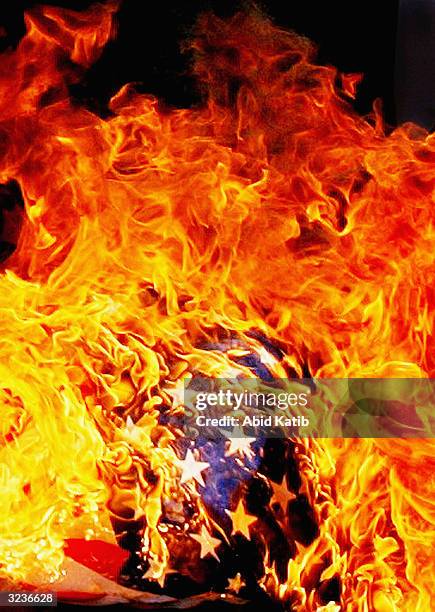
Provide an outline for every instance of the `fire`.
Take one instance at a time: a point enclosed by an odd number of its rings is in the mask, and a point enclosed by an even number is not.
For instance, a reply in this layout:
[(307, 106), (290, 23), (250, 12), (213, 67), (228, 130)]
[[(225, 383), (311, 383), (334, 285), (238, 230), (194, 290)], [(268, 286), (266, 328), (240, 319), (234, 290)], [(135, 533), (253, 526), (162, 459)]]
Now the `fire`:
[[(205, 577), (207, 559), (216, 560), (233, 539), (249, 536), (263, 542), (263, 567), (257, 579), (262, 588), (294, 610), (431, 610), (435, 554), (434, 449), (433, 440), (355, 439), (295, 440), (294, 458), (299, 470), (299, 487), (262, 475), (273, 499), (267, 511), (294, 544), (282, 568), (274, 557), (262, 522), (242, 498), (230, 500), (220, 522), (201, 492), (201, 480), (211, 478), (212, 460), (200, 449), (189, 449), (177, 430), (165, 425), (161, 415), (182, 411), (183, 380), (196, 372), (213, 377), (253, 373), (240, 356), (254, 355), (278, 377), (432, 377), (435, 373), (433, 330), (435, 139), (412, 124), (388, 131), (376, 106), (372, 117), (358, 117), (350, 106), (359, 77), (316, 65), (313, 43), (276, 27), (259, 14), (240, 14), (226, 21), (203, 15), (191, 47), (204, 103), (197, 108), (170, 110), (127, 84), (110, 102), (110, 115), (104, 119), (72, 102), (67, 89), (98, 56), (113, 32), (112, 19), (117, 7), (109, 2), (81, 13), (43, 6), (26, 16), (27, 33), (16, 50), (3, 54), (0, 80), (1, 184), (19, 184), (25, 207), (17, 250), (4, 264), (0, 279), (0, 345), (0, 578), (7, 584), (55, 584), (63, 570), (66, 543), (79, 539), (121, 544), (129, 529), (138, 535), (136, 560), (146, 580), (163, 586), (171, 573), (191, 573), (196, 563)], [(305, 503), (315, 526), (311, 537), (303, 543), (285, 521), (285, 491), (273, 493), (280, 483), (287, 489), (290, 507)], [(235, 446), (227, 461), (252, 461), (252, 456)], [(234, 572), (229, 584), (241, 589), (245, 577)], [(334, 580), (340, 586), (338, 599), (325, 593)], [(196, 465), (185, 475), (186, 453)]]

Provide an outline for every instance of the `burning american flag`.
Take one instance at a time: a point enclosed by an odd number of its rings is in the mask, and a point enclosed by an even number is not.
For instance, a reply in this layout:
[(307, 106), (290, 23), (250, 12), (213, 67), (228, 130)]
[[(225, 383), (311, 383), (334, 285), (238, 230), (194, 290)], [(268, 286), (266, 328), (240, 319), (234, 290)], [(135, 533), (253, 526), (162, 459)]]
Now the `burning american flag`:
[(63, 601), (190, 607), (212, 599), (233, 607), (245, 601), (292, 611), (430, 612), (434, 599), (435, 522), (433, 438), (291, 436), (269, 439), (241, 435), (219, 440), (186, 436), (176, 419), (184, 416), (186, 383), (194, 378), (252, 380), (269, 385), (277, 380), (350, 379), (429, 379), (435, 375), (434, 340), (435, 137), (412, 124), (385, 129), (379, 108), (366, 118), (353, 112), (352, 103), (360, 77), (315, 64), (315, 46), (305, 38), (279, 28), (254, 9), (225, 19), (204, 13), (188, 45), (202, 103), (187, 109), (171, 109), (127, 83), (112, 99), (104, 117), (76, 103), (69, 92), (115, 34), (113, 23), (118, 4), (108, 1), (79, 12), (42, 6), (26, 13), (26, 33), (17, 48), (0, 57), (0, 197), (10, 241), (3, 240), (0, 282), (0, 584), (2, 591), (53, 592)]

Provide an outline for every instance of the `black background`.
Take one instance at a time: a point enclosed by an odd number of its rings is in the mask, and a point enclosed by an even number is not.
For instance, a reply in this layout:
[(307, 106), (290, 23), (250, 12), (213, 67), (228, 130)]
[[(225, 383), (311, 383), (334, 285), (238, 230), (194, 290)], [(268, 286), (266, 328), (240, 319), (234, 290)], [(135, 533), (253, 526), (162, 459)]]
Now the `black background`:
[[(123, 0), (118, 16), (118, 37), (107, 46), (101, 58), (88, 72), (81, 86), (75, 89), (74, 94), (95, 110), (103, 112), (108, 99), (127, 81), (143, 82), (142, 90), (158, 95), (169, 105), (188, 106), (197, 102), (194, 85), (189, 77), (189, 59), (180, 53), (179, 44), (190, 35), (197, 16), (204, 10), (212, 10), (221, 15), (230, 14), (244, 3), (238, 0)], [(365, 78), (359, 89), (356, 107), (360, 113), (370, 112), (374, 98), (382, 98), (387, 123), (394, 124), (394, 65), (398, 4), (398, 0), (369, 0), (354, 2), (311, 0), (264, 0), (257, 3), (277, 24), (307, 36), (317, 43), (319, 50), (318, 63), (331, 64), (346, 72), (364, 72)], [(23, 11), (41, 2), (16, 0), (0, 7), (0, 22), (7, 34), (0, 41), (0, 49), (16, 45), (24, 30)], [(56, 0), (42, 3), (81, 10), (93, 3), (85, 0), (77, 1)]]
[[(204, 10), (212, 10), (221, 15), (230, 14), (243, 4), (238, 0), (124, 0), (118, 15), (118, 36), (107, 47), (99, 61), (88, 71), (81, 85), (74, 87), (73, 95), (98, 112), (104, 113), (109, 98), (126, 82), (141, 82), (143, 90), (158, 96), (168, 105), (185, 106), (195, 104), (198, 100), (192, 80), (189, 76), (189, 58), (179, 52), (180, 43), (190, 36), (197, 17)], [(376, 97), (382, 99), (387, 123), (395, 123), (394, 98), (394, 65), (396, 40), (398, 0), (363, 0), (348, 2), (341, 0), (263, 0), (256, 3), (279, 25), (291, 29), (312, 39), (319, 47), (318, 63), (331, 64), (346, 72), (362, 72), (366, 76), (359, 88), (356, 109), (362, 113), (369, 112)], [(16, 46), (24, 32), (23, 11), (40, 3), (27, 0), (14, 0), (0, 4), (0, 23), (5, 31), (0, 41), (0, 50)], [(0, 190), (0, 209), (20, 200), (15, 187), (9, 185)], [(43, 3), (77, 9), (84, 9), (92, 3), (88, 1), (68, 1), (56, 0)], [(0, 263), (16, 247), (2, 237), (2, 222), (0, 213)], [(257, 601), (245, 610), (268, 609), (265, 603)], [(328, 598), (338, 600), (339, 594), (332, 593)], [(204, 609), (222, 610), (220, 605)], [(74, 606), (63, 606), (63, 610), (73, 610)]]

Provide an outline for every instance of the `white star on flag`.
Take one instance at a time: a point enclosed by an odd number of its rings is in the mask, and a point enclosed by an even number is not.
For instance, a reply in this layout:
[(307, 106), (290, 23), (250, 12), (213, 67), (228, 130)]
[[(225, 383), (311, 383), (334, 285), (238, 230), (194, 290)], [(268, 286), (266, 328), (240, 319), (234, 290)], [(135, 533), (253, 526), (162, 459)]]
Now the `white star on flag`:
[(249, 458), (253, 456), (254, 453), (250, 447), (252, 443), (256, 441), (256, 438), (249, 437), (245, 436), (243, 430), (239, 427), (232, 429), (231, 435), (232, 437), (228, 439), (229, 443), (229, 447), (224, 455), (229, 456), (237, 453), (243, 456), (244, 455)]
[(237, 573), (235, 577), (233, 578), (229, 578), (228, 581), (228, 585), (226, 589), (237, 594), (238, 594), (241, 588), (245, 586), (246, 586), (245, 583), (242, 578), (240, 573)]
[(214, 557), (219, 561), (219, 558), (214, 550), (222, 543), (219, 539), (212, 537), (206, 527), (202, 525), (200, 534), (191, 534), (191, 537), (199, 543), (201, 547), (200, 558), (203, 558), (210, 554)]
[(178, 464), (182, 472), (180, 483), (181, 484), (193, 479), (197, 482), (204, 487), (205, 485), (204, 481), (202, 477), (201, 472), (205, 470), (210, 467), (210, 464), (206, 462), (196, 461), (195, 457), (190, 449), (188, 449), (184, 460), (179, 460)]
[(177, 380), (172, 388), (166, 389), (166, 393), (171, 397), (172, 401), (172, 407), (176, 408), (184, 405), (185, 401), (186, 385), (190, 377), (182, 378)]
[(258, 520), (256, 516), (250, 515), (246, 513), (242, 499), (240, 499), (237, 506), (236, 510), (233, 512), (229, 510), (224, 511), (231, 517), (233, 527), (231, 536), (237, 533), (242, 534), (245, 538), (249, 540), (251, 539), (249, 530), (250, 526)]

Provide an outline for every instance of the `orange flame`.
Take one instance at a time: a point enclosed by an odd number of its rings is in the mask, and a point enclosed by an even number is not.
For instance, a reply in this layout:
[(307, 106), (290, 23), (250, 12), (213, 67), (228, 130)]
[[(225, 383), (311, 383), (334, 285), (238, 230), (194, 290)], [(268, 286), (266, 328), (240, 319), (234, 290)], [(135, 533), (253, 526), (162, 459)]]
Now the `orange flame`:
[[(55, 580), (62, 568), (64, 540), (79, 537), (112, 541), (130, 522), (143, 520), (142, 555), (150, 562), (148, 577), (163, 584), (165, 573), (177, 566), (177, 546), (187, 541), (188, 532), (168, 528), (161, 520), (164, 513), (179, 512), (186, 500), (193, 507), (190, 533), (220, 533), (192, 481), (180, 487), (179, 459), (174, 442), (178, 433), (159, 424), (159, 412), (165, 407), (179, 408), (182, 379), (197, 371), (215, 376), (244, 368), (233, 362), (230, 351), (204, 350), (204, 342), (218, 339), (223, 330), (236, 335), (246, 347), (259, 348), (247, 332), (256, 329), (283, 348), (285, 355), (275, 371), (320, 377), (432, 377), (435, 373), (433, 331), (435, 138), (408, 124), (386, 134), (378, 109), (368, 119), (355, 115), (350, 104), (359, 77), (316, 65), (311, 42), (274, 26), (262, 16), (241, 14), (225, 22), (209, 14), (201, 18), (192, 48), (196, 56), (195, 71), (204, 94), (204, 104), (191, 110), (161, 110), (158, 100), (126, 86), (111, 100), (111, 115), (107, 120), (71, 103), (67, 89), (98, 56), (112, 32), (113, 2), (80, 13), (52, 8), (39, 8), (26, 16), (27, 32), (17, 50), (3, 55), (0, 82), (0, 181), (17, 180), (25, 200), (25, 216), (18, 246), (0, 276), (0, 394), (0, 577), (17, 583)], [(308, 546), (299, 545), (282, 581), (266, 549), (262, 587), (298, 610), (430, 610), (434, 592), (435, 529), (433, 440), (299, 440), (299, 463), (303, 491), (314, 508), (320, 535)], [(338, 575), (342, 581), (341, 603), (323, 606), (313, 585)], [(199, 555), (199, 546), (190, 539), (190, 555)]]

